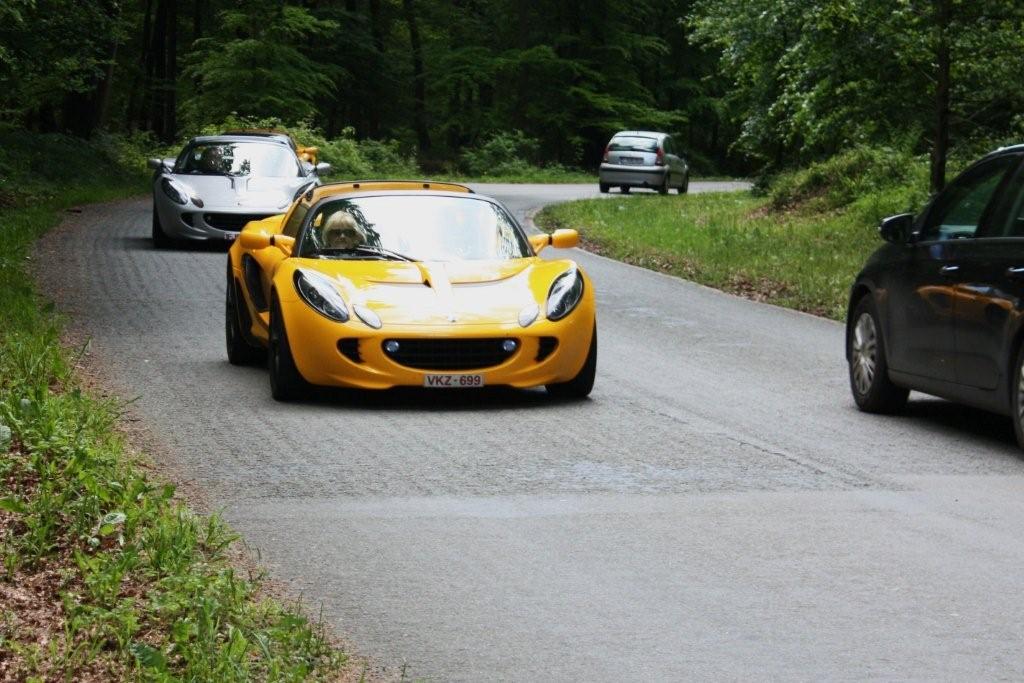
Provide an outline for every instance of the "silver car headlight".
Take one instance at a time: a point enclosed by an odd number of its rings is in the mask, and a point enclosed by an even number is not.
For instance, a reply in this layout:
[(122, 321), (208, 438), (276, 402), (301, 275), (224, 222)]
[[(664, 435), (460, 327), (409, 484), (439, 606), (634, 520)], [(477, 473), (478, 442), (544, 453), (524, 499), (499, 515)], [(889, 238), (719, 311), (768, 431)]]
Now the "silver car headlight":
[(573, 266), (554, 281), (549, 291), (547, 300), (546, 315), (549, 320), (558, 320), (568, 315), (579, 303), (582, 298), (584, 287), (583, 277), (577, 268)]
[(189, 200), (189, 192), (181, 185), (167, 178), (162, 178), (161, 185), (163, 191), (167, 197), (177, 204), (186, 205)]
[(320, 273), (304, 269), (297, 269), (294, 274), (294, 283), (297, 291), (302, 299), (312, 308), (325, 317), (338, 322), (347, 322), (349, 318), (347, 305), (330, 278)]

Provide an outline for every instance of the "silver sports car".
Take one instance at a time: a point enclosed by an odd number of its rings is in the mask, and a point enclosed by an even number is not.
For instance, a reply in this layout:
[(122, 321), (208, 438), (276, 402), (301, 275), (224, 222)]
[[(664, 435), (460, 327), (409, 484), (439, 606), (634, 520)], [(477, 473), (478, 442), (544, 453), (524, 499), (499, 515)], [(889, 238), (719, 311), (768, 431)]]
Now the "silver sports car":
[(196, 137), (190, 141), (176, 159), (150, 159), (149, 164), (154, 170), (152, 235), (155, 247), (165, 247), (176, 239), (205, 240), (233, 240), (246, 223), (279, 213), (286, 209), (298, 193), (320, 183), (320, 177), (331, 170), (327, 163), (311, 164), (298, 158), (294, 145), (286, 135), (264, 134), (226, 134), (215, 136)]

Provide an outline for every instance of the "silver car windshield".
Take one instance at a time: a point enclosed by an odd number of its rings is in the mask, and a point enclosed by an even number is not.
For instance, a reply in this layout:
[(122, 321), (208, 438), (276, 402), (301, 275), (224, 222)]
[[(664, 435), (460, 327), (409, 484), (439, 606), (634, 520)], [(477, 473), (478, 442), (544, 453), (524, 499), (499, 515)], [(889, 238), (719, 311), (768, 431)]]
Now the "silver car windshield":
[(380, 196), (333, 200), (322, 206), (313, 217), (302, 243), (301, 256), (325, 258), (432, 261), (501, 260), (533, 256), (521, 232), (505, 211), (491, 202), (474, 198), (430, 195), (387, 195)]
[(197, 175), (260, 176), (267, 177), (297, 177), (302, 173), (293, 151), (281, 145), (255, 142), (203, 142), (192, 145), (179, 161), (175, 173)]
[(632, 136), (618, 136), (611, 140), (608, 147), (609, 151), (628, 151), (653, 152), (657, 150), (658, 142), (655, 138)]

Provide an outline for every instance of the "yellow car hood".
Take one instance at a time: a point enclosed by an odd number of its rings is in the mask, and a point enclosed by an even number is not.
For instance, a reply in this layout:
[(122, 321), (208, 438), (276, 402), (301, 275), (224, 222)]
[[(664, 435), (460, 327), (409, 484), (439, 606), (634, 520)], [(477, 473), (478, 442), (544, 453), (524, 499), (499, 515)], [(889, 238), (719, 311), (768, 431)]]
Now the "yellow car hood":
[(533, 258), (498, 261), (426, 262), (372, 261), (336, 261), (301, 259), (300, 267), (318, 271), (332, 278), (350, 306), (363, 305), (377, 313), (384, 325), (508, 324), (516, 322), (524, 309), (535, 304), (542, 307), (553, 279), (573, 265), (567, 261), (549, 261)]

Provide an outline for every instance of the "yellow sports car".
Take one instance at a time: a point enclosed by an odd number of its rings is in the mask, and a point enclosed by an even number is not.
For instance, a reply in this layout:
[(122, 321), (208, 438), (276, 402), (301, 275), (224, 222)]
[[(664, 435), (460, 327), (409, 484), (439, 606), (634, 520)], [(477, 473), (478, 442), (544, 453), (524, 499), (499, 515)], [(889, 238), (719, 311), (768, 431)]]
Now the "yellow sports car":
[(455, 183), (376, 181), (326, 184), (298, 195), (287, 213), (248, 223), (230, 249), (227, 271), (225, 328), (228, 359), (235, 364), (256, 363), (266, 352), (272, 395), (280, 401), (299, 396), (308, 385), (377, 389), (405, 386), (436, 388), (470, 388), (499, 385), (523, 388), (543, 385), (552, 396), (584, 398), (592, 391), (596, 368), (597, 340), (593, 286), (584, 271), (571, 260), (541, 260), (536, 254), (547, 245), (565, 249), (578, 244), (575, 230), (528, 236), (500, 203)]

